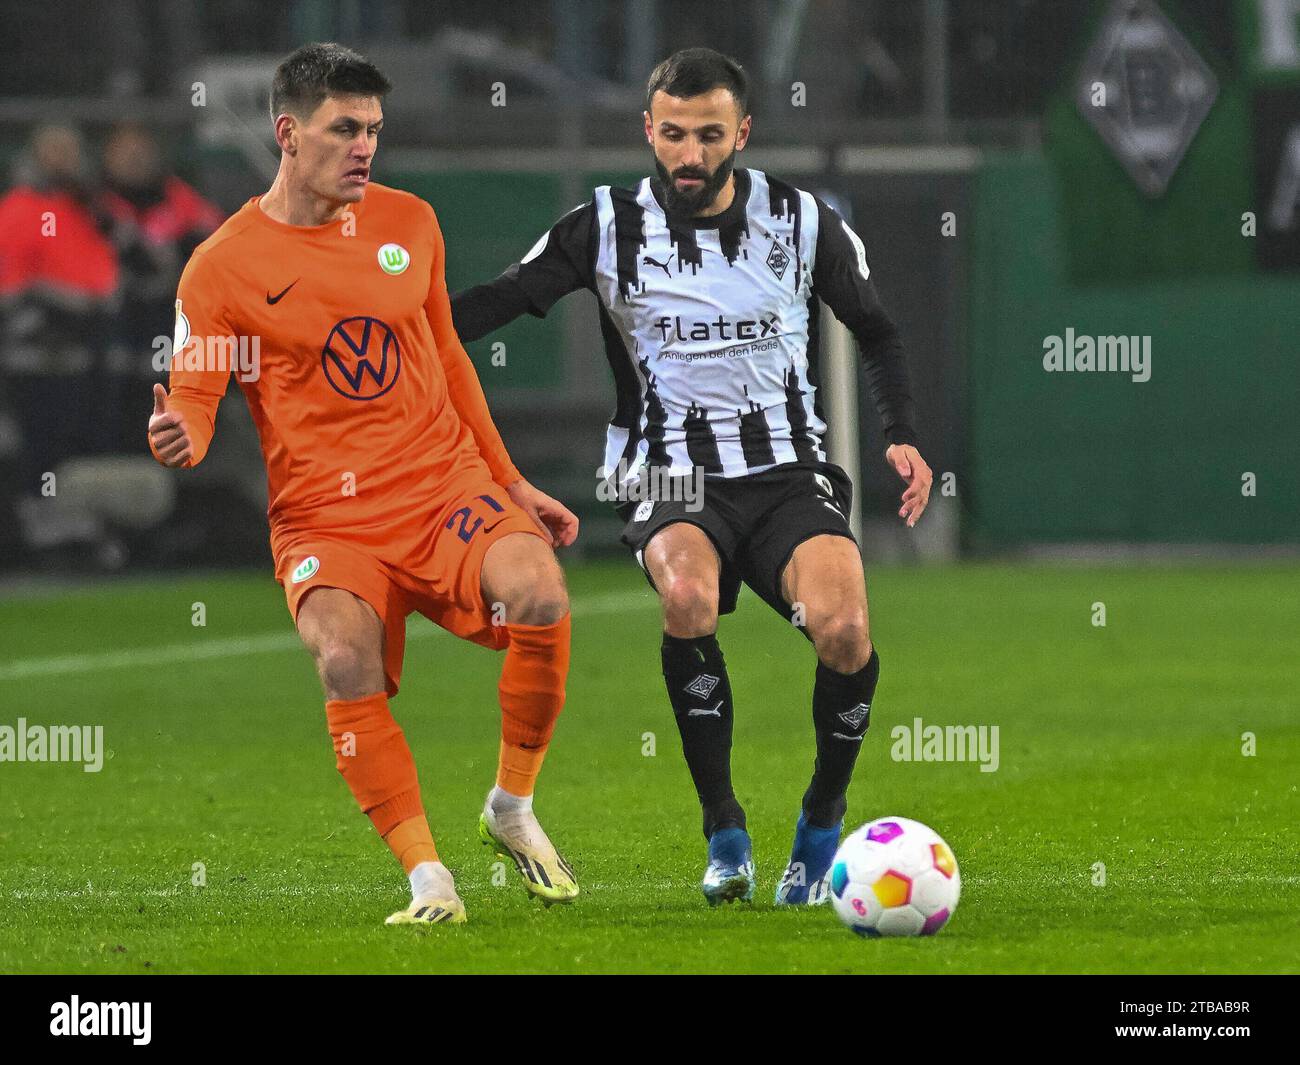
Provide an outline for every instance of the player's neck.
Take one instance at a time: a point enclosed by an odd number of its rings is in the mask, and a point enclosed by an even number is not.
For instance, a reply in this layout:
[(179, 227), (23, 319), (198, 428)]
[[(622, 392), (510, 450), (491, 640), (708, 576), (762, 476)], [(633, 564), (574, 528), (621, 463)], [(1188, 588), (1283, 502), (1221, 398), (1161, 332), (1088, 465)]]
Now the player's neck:
[(722, 213), (728, 209), (734, 201), (735, 193), (735, 174), (733, 170), (723, 186), (719, 191), (713, 202), (695, 213), (694, 218), (711, 217)]
[(288, 225), (309, 227), (323, 225), (341, 218), (351, 205), (345, 201), (331, 201), (318, 196), (306, 189), (293, 189), (282, 171), (276, 177), (270, 189), (259, 199), (259, 206), (272, 220)]

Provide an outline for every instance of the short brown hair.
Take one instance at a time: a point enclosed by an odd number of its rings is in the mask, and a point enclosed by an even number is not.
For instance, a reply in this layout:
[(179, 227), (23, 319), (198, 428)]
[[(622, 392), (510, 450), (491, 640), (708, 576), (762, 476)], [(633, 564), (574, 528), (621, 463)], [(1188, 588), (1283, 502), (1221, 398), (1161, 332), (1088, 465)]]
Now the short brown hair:
[(288, 112), (303, 118), (311, 116), (329, 94), (361, 95), (382, 97), (391, 90), (391, 84), (371, 62), (359, 53), (336, 43), (313, 43), (298, 48), (280, 63), (275, 72), (269, 103), (273, 121), (281, 114)]

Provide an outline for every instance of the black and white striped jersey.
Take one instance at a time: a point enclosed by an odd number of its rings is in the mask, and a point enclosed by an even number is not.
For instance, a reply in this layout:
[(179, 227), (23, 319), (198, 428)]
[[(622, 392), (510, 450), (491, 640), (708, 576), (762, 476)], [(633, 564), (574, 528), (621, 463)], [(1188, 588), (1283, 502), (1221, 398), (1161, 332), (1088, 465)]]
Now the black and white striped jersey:
[(825, 462), (822, 440), (826, 427), (819, 392), (816, 309), (823, 300), (860, 342), (872, 392), (890, 443), (915, 443), (908, 379), (900, 338), (877, 297), (862, 241), (832, 209), (816, 197), (756, 170), (737, 169), (734, 202), (718, 216), (680, 219), (666, 215), (658, 179), (645, 178), (634, 188), (598, 187), (591, 200), (562, 217), (523, 258), (494, 281), (457, 293), (452, 300), (454, 323), (462, 340), (475, 340), (526, 312), (542, 318), (563, 295), (584, 287), (597, 295), (602, 335), (617, 389), (617, 406), (608, 429), (603, 475), (625, 485), (649, 465), (687, 476), (700, 467), (707, 476), (739, 477), (784, 464)]

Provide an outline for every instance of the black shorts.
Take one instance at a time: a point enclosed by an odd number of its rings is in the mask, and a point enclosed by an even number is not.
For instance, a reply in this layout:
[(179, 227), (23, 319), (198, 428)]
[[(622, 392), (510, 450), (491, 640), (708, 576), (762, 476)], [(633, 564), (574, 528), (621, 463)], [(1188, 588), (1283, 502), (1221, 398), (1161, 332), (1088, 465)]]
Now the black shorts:
[(644, 561), (644, 547), (661, 528), (679, 522), (696, 525), (710, 537), (721, 561), (718, 613), (734, 612), (741, 581), (788, 620), (794, 611), (781, 592), (781, 575), (794, 550), (807, 539), (824, 533), (854, 539), (848, 520), (853, 486), (842, 468), (825, 462), (817, 465), (785, 464), (760, 473), (734, 478), (706, 477), (701, 500), (689, 503), (683, 500), (624, 502), (616, 508), (626, 524), (621, 539), (633, 552), (654, 587)]

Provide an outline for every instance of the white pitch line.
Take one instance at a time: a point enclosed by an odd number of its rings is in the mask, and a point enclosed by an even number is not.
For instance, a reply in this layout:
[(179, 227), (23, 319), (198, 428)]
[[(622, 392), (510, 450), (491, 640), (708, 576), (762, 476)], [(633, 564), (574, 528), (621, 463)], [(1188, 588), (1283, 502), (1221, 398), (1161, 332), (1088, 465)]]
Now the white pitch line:
[[(302, 646), (296, 632), (289, 630), (246, 637), (205, 640), (200, 642), (96, 653), (21, 659), (0, 667), (0, 682), (47, 676), (60, 676), (243, 656), (299, 650)], [(631, 609), (642, 609), (657, 605), (654, 595), (648, 591), (640, 594), (618, 593), (597, 596), (572, 602), (572, 613), (575, 618), (616, 613)], [(445, 630), (431, 624), (412, 628), (407, 635), (409, 641), (445, 634)]]
[[(211, 892), (225, 901), (281, 896), (304, 897), (323, 894), (357, 894), (356, 888), (338, 883), (316, 883), (309, 885), (293, 885), (270, 883), (257, 885), (241, 884), (237, 886), (215, 883), (201, 888), (186, 886), (151, 888), (66, 889), (62, 888), (15, 888), (4, 891), (3, 895), (16, 901), (53, 901), (77, 899), (166, 898), (192, 897), (202, 892)], [(1216, 875), (1206, 878), (1206, 882), (1287, 885), (1300, 884), (1300, 877), (1291, 875), (1253, 874)], [(668, 891), (694, 889), (694, 880), (677, 877), (638, 878), (637, 884), (646, 888)], [(477, 891), (514, 890), (519, 883), (511, 877), (502, 886), (485, 883), (485, 877), (461, 872), (456, 880), (459, 885)], [(987, 876), (976, 879), (963, 877), (964, 888), (1024, 881), (1010, 877)], [(582, 886), (586, 891), (622, 891), (628, 889), (629, 882), (607, 883), (583, 881)], [(1042, 882), (1044, 886), (1070, 886), (1070, 878), (1054, 878)], [(1125, 885), (1160, 879), (1154, 876), (1125, 878)]]

